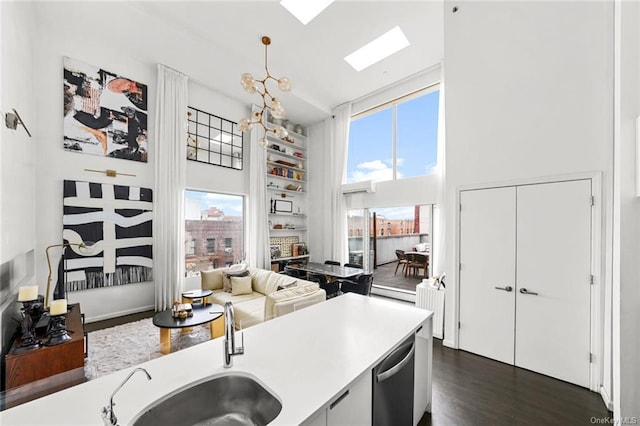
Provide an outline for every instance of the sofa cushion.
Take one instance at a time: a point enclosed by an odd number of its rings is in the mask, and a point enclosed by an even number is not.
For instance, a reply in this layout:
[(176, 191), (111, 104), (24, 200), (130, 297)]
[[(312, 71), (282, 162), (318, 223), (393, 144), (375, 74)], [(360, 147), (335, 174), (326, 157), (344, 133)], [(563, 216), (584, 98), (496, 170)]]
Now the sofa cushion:
[(267, 282), (264, 294), (268, 295), (278, 290), (278, 287), (288, 287), (297, 282), (298, 280), (297, 278), (282, 274), (272, 273)]
[(233, 302), (234, 308), (238, 305), (247, 301), (260, 298), (265, 298), (265, 296), (261, 294), (256, 292), (252, 292), (251, 294), (237, 295), (233, 295), (230, 293), (219, 290), (213, 293), (213, 294), (207, 298), (212, 301), (212, 303), (224, 306), (226, 302)]
[(201, 288), (208, 290), (217, 290), (223, 288), (223, 276), (227, 269), (222, 268), (206, 271), (200, 271), (201, 279)]
[[(326, 299), (325, 291), (320, 289), (318, 283), (310, 283), (277, 291), (266, 296), (264, 320), (273, 318), (295, 310), (297, 304), (306, 306), (310, 304), (317, 303)], [(311, 297), (315, 295), (316, 297)]]
[(266, 290), (269, 277), (275, 273), (269, 270), (259, 269), (253, 269), (249, 271), (252, 278), (252, 287), (254, 291), (261, 293), (265, 295), (267, 294)]
[(223, 279), (223, 289), (227, 292), (231, 293), (232, 291), (231, 281), (231, 277), (242, 277), (247, 276), (249, 275), (249, 271), (245, 269), (245, 270), (238, 272), (230, 272), (228, 271), (224, 274)]
[(252, 287), (252, 277), (250, 276), (239, 277), (235, 276), (231, 276), (230, 280), (232, 289), (232, 295), (240, 295), (249, 294), (253, 292)]
[(236, 304), (234, 304), (234, 309), (235, 329), (244, 329), (262, 322), (264, 322), (265, 303), (266, 297), (262, 295), (259, 297), (251, 300)]

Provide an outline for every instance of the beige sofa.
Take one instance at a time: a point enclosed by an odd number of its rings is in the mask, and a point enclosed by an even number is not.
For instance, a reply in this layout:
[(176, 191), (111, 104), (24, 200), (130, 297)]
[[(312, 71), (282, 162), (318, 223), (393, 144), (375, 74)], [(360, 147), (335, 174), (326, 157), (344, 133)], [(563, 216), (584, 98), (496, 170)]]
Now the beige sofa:
[(297, 309), (326, 300), (326, 294), (324, 290), (319, 288), (318, 283), (308, 281), (267, 270), (251, 268), (247, 269), (248, 273), (246, 277), (229, 276), (232, 272), (227, 268), (220, 268), (209, 271), (201, 271), (201, 288), (214, 291), (208, 298), (210, 302), (224, 306), (227, 301), (233, 302), (236, 329), (246, 328), (273, 318), (292, 312)]

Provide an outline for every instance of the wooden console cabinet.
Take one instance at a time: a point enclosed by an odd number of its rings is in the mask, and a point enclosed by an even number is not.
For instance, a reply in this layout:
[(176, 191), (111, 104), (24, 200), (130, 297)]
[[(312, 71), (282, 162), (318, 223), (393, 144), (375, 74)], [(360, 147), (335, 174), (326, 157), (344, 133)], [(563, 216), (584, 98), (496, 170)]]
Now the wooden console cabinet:
[[(21, 387), (25, 394), (29, 394), (33, 397), (35, 393), (41, 392), (44, 388), (50, 388), (49, 393), (85, 381), (84, 374), (85, 345), (84, 338), (84, 326), (79, 304), (72, 304), (66, 318), (66, 325), (71, 341), (53, 346), (42, 346), (38, 348), (24, 351), (20, 349), (21, 339), (16, 339), (5, 359), (6, 370), (5, 383), (5, 388), (8, 392), (14, 388)], [(42, 341), (46, 341), (46, 336), (38, 335), (37, 338)], [(31, 392), (28, 387), (32, 387)]]

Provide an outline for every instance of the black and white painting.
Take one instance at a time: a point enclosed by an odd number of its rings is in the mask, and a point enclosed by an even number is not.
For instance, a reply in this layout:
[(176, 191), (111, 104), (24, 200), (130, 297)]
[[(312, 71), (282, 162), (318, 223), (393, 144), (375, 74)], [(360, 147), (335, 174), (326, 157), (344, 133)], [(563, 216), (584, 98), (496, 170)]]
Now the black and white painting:
[(63, 217), (63, 239), (67, 242), (74, 244), (84, 243), (89, 247), (83, 250), (73, 245), (65, 250), (63, 263), (65, 287), (67, 292), (152, 281), (152, 189), (137, 187), (64, 180)]
[(64, 62), (64, 146), (66, 150), (117, 158), (146, 162), (148, 145), (147, 134), (147, 86), (138, 82), (88, 64), (65, 57)]

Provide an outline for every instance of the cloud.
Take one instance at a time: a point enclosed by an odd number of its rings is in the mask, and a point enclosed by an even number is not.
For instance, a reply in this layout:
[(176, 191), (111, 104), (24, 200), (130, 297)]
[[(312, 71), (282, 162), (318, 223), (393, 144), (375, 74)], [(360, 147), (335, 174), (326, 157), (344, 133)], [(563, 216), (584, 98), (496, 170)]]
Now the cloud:
[(369, 180), (378, 181), (387, 181), (393, 179), (393, 171), (391, 166), (381, 160), (375, 160), (361, 163), (356, 166), (356, 170), (352, 172), (347, 182), (357, 182)]

